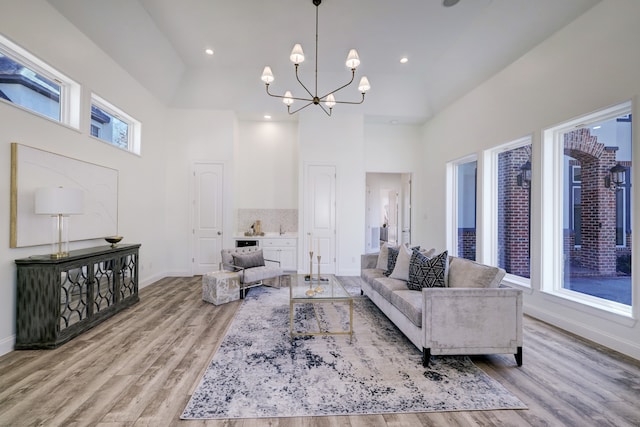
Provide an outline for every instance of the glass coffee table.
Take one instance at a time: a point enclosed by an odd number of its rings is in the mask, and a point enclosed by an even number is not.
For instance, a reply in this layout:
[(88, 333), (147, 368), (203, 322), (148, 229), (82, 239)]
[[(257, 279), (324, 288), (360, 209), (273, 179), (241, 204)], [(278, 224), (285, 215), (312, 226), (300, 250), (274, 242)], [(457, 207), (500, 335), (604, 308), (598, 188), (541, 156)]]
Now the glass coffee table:
[[(318, 281), (316, 275), (313, 281), (305, 280), (305, 274), (291, 275), (290, 296), (290, 333), (291, 339), (297, 336), (332, 335), (349, 335), (351, 341), (353, 334), (353, 298), (333, 275), (322, 275), (322, 280)], [(337, 331), (323, 331), (318, 314), (316, 305), (321, 304), (334, 303), (347, 303), (349, 306), (349, 326), (348, 331), (343, 330)], [(315, 317), (318, 325), (318, 332), (294, 332), (294, 304), (313, 304)]]

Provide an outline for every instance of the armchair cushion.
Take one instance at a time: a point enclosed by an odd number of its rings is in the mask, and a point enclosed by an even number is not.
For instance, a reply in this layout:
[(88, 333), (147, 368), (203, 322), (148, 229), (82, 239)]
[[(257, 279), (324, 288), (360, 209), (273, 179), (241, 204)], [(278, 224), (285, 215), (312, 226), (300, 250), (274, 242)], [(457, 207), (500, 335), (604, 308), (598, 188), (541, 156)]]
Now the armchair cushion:
[(263, 252), (261, 249), (250, 253), (240, 254), (233, 254), (233, 264), (238, 267), (247, 268), (265, 266), (265, 261), (263, 256)]

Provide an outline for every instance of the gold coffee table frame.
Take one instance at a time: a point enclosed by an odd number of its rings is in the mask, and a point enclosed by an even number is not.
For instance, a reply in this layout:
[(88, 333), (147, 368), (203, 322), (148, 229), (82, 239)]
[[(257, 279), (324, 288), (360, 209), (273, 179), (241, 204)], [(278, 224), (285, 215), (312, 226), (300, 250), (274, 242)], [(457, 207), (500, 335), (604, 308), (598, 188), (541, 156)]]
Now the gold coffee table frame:
[[(305, 275), (292, 275), (290, 287), (290, 335), (291, 339), (297, 336), (307, 336), (348, 335), (351, 343), (353, 332), (353, 298), (333, 275), (323, 275), (319, 285), (315, 275), (313, 282), (305, 281)], [(323, 303), (349, 303), (349, 331), (322, 331), (316, 307), (316, 304)], [(294, 304), (312, 304), (314, 308), (314, 312), (318, 326), (318, 332), (294, 332)], [(320, 292), (316, 291), (320, 288)]]

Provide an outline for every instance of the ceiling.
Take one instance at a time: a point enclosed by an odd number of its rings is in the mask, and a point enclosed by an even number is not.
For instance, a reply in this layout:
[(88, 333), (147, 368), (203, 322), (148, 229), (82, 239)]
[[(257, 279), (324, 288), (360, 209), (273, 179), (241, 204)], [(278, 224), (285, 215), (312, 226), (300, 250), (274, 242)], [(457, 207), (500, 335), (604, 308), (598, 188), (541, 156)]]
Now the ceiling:
[[(372, 87), (362, 105), (337, 105), (333, 111), (363, 114), (370, 121), (421, 123), (502, 69), (594, 5), (600, 0), (461, 0), (454, 7), (444, 7), (441, 0), (324, 0), (319, 6), (318, 92), (333, 90), (351, 79), (345, 61), (349, 48), (357, 48), (361, 61), (354, 84), (339, 92), (338, 100), (358, 100), (357, 82), (362, 74), (368, 77)], [(267, 96), (260, 76), (265, 65), (270, 65), (276, 78), (269, 88), (279, 95), (290, 89), (295, 96), (303, 96), (303, 89), (295, 80), (294, 68), (288, 58), (294, 43), (301, 43), (307, 59), (300, 66), (301, 80), (312, 89), (314, 85), (315, 6), (308, 0), (47, 0), (60, 12), (160, 100), (171, 107), (234, 110), (244, 119), (261, 119), (264, 114), (270, 114), (276, 119), (286, 119), (286, 108), (280, 100)], [(204, 54), (205, 47), (214, 49), (214, 56)], [(398, 62), (403, 55), (410, 59), (405, 65)]]

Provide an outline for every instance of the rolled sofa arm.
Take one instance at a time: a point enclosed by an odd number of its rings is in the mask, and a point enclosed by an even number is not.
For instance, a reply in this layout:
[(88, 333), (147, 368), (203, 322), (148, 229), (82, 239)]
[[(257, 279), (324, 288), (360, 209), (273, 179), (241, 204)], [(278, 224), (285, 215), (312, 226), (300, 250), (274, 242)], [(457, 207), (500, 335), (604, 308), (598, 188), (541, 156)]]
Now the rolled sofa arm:
[(523, 339), (522, 326), (523, 319), (522, 304), (522, 291), (514, 288), (424, 288), (422, 292), (423, 298), (423, 319), (424, 347), (431, 354), (465, 354), (518, 353), (517, 359), (520, 366)]

